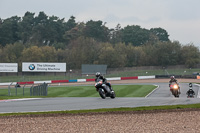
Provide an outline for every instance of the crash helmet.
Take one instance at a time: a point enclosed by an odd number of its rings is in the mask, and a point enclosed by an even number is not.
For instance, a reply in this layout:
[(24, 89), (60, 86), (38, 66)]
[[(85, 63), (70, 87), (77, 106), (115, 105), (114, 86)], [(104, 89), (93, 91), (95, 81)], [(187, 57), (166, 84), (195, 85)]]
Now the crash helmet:
[(101, 75), (100, 72), (96, 72), (96, 77), (99, 77)]
[(192, 87), (192, 83), (189, 83), (189, 87)]
[(170, 79), (175, 79), (175, 77), (173, 76), (171, 76)]

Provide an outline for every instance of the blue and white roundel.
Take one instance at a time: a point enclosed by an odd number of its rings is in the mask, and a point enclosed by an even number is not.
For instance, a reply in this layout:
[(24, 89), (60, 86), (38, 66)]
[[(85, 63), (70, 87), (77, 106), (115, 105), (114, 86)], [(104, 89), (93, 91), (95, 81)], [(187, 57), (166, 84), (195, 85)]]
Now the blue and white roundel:
[(35, 65), (34, 64), (30, 64), (29, 66), (29, 70), (34, 70), (35, 69)]

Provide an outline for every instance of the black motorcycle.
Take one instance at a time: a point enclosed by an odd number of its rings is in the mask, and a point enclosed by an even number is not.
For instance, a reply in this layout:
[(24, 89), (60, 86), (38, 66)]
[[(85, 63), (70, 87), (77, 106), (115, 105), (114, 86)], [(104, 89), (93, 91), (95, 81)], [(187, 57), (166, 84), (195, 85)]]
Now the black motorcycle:
[(189, 83), (189, 89), (186, 94), (187, 96), (187, 98), (194, 98), (195, 93), (192, 88), (192, 83)]
[(187, 98), (194, 98), (194, 95), (196, 94), (188, 93), (187, 96)]
[(103, 100), (104, 99), (107, 97), (109, 97), (113, 99), (114, 97), (115, 99), (115, 92), (111, 89), (110, 88), (108, 85), (104, 84), (102, 79), (98, 79), (96, 83), (95, 84), (96, 89), (99, 93), (99, 94)]

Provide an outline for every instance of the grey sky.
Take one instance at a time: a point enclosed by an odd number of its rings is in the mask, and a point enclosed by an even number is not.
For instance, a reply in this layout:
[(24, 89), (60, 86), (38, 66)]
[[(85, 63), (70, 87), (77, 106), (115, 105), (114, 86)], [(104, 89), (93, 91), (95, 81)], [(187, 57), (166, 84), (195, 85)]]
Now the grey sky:
[(8, 18), (16, 15), (22, 17), (26, 11), (29, 11), (37, 14), (41, 11), (43, 11), (49, 16), (55, 15), (61, 18), (65, 18), (67, 21), (72, 15), (76, 17), (76, 22), (86, 22), (90, 20), (101, 20), (106, 23), (109, 28), (114, 28), (117, 24), (121, 24), (122, 27), (129, 25), (139, 25), (143, 28), (149, 29), (159, 27), (163, 28), (168, 31), (171, 41), (177, 40), (183, 44), (193, 43), (197, 46), (200, 46), (200, 0), (0, 0), (0, 18)]

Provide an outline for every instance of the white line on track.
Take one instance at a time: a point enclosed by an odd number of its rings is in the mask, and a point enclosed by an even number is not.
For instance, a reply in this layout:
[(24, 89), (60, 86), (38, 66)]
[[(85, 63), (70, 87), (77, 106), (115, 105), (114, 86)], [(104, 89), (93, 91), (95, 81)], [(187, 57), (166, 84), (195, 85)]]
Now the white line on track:
[(5, 102), (18, 101), (30, 100), (43, 99), (41, 98), (24, 98), (20, 99), (10, 99), (4, 100), (0, 100), (0, 102)]
[(159, 85), (153, 84), (156, 86), (158, 86), (153, 90), (152, 90), (149, 94), (145, 96), (145, 98), (149, 97), (151, 94), (159, 88)]
[[(198, 88), (197, 98), (200, 98), (200, 90)], [(194, 84), (196, 85), (200, 87), (200, 85), (198, 84)]]

